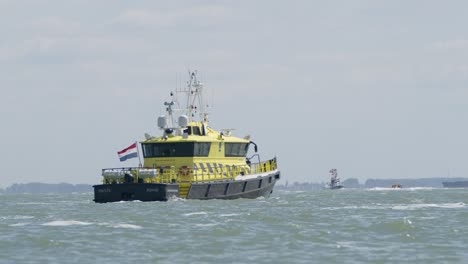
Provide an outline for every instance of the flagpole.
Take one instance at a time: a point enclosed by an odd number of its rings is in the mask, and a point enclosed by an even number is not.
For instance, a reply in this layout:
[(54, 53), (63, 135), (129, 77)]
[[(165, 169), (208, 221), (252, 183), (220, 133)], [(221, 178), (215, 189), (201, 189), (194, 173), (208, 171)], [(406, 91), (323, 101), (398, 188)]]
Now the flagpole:
[(141, 160), (139, 152), (138, 142), (136, 140), (135, 143), (137, 147), (137, 154), (139, 161), (139, 166), (141, 169), (142, 165)]

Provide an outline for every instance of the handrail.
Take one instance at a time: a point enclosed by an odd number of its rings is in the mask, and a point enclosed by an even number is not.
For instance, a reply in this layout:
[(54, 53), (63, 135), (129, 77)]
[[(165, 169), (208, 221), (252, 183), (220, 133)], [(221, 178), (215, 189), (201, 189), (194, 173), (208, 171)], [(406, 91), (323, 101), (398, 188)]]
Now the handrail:
[(196, 168), (175, 168), (174, 166), (148, 167), (133, 167), (111, 168), (102, 169), (103, 183), (105, 184), (118, 183), (126, 183), (130, 182), (139, 183), (178, 183), (207, 182), (228, 180), (232, 180), (238, 176), (246, 176), (256, 174), (269, 172), (277, 169), (277, 162), (275, 157), (274, 159), (248, 165), (225, 165), (222, 167), (213, 167), (208, 169)]

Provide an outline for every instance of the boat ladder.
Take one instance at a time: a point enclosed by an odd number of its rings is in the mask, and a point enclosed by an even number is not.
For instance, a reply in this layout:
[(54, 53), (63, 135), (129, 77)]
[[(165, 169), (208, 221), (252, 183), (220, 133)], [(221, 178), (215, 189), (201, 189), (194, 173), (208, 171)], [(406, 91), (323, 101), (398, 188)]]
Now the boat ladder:
[(179, 183), (179, 197), (182, 198), (186, 198), (188, 194), (191, 184), (192, 183)]

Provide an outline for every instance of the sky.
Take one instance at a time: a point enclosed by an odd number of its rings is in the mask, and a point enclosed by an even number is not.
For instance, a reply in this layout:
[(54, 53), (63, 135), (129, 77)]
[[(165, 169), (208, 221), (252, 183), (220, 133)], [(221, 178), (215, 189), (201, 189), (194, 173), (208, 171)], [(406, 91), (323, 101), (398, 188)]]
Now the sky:
[(357, 178), (362, 182), (370, 178), (468, 177), (468, 21), (466, 1), (350, 0), (346, 1), (175, 1), (0, 0), (0, 145), (1, 187), (28, 182), (99, 184), (101, 168), (136, 166), (138, 161), (119, 162), (116, 152), (143, 138), (145, 132), (158, 136), (157, 118), (164, 110), (163, 104), (177, 85), (180, 78), (186, 79), (188, 70), (197, 70), (213, 103), (210, 126), (216, 129), (235, 128), (234, 135), (241, 137), (248, 135), (258, 144), (262, 160), (277, 156), (283, 182), (323, 182), (328, 180), (328, 171), (335, 167), (342, 179)]

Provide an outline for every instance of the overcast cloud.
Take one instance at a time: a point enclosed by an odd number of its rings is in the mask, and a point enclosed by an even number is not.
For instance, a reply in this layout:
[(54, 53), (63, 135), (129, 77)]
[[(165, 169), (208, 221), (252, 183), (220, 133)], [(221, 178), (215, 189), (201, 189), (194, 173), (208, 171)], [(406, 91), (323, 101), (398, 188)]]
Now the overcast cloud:
[(468, 177), (468, 32), (467, 1), (385, 1), (371, 0), (349, 1), (167, 1), (0, 1), (0, 116), (2, 123), (0, 135), (1, 188), (13, 183), (40, 182), (100, 183), (100, 168), (137, 165), (137, 161), (119, 162), (115, 152), (142, 138), (145, 131), (157, 136), (156, 120), (163, 110), (162, 104), (177, 84), (177, 76), (185, 77), (188, 68), (198, 70), (214, 103), (210, 125), (216, 129), (237, 128), (234, 134), (241, 137), (249, 133), (266, 159), (277, 154), (284, 181), (327, 181), (329, 168), (336, 168), (343, 179), (441, 177)]

